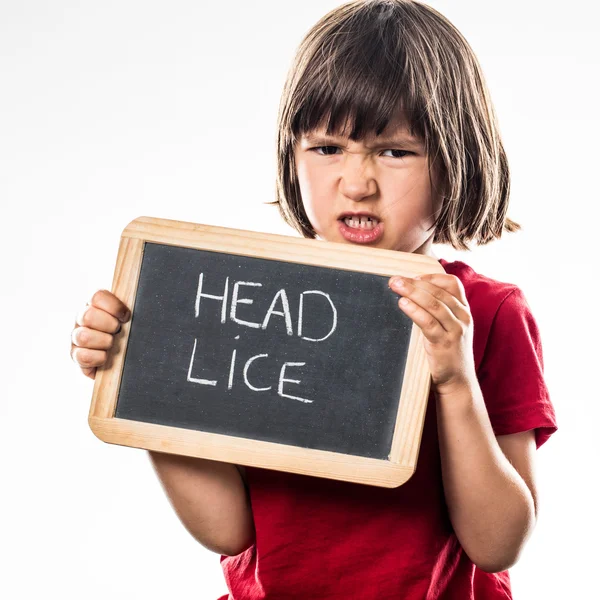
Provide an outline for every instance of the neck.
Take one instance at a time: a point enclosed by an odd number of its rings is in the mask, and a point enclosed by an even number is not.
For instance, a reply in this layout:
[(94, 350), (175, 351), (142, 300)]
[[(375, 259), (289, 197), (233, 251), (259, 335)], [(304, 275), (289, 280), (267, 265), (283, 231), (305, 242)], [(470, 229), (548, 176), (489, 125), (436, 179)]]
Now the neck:
[(411, 253), (424, 255), (432, 257), (436, 259), (438, 258), (433, 251), (433, 244), (434, 232), (421, 246), (412, 251)]

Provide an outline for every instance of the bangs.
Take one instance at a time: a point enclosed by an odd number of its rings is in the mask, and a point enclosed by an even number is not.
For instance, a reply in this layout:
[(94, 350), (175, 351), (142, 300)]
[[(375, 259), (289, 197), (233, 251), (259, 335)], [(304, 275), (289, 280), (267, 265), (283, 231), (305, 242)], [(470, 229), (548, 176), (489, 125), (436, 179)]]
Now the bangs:
[(360, 31), (350, 23), (343, 27), (309, 59), (299, 83), (302, 90), (289, 108), (289, 128), (295, 140), (304, 133), (324, 128), (328, 135), (346, 135), (355, 142), (371, 135), (379, 136), (390, 128), (400, 125), (408, 130), (410, 134), (424, 141), (428, 140), (427, 113), (427, 99), (418, 92), (430, 86), (419, 84), (413, 66), (407, 58), (411, 53), (405, 38), (392, 15), (375, 15), (373, 9), (368, 20), (362, 19)]

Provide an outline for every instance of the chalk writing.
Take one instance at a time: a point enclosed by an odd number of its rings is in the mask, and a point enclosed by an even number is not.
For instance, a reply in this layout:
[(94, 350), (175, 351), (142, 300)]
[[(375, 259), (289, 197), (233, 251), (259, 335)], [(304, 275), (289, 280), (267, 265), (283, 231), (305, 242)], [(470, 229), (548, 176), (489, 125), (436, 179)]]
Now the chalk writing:
[[(220, 321), (223, 325), (227, 318), (241, 326), (257, 329), (266, 330), (274, 317), (282, 317), (285, 325), (285, 335), (294, 336), (293, 318), (286, 289), (281, 289), (276, 292), (261, 323), (241, 318), (238, 314), (240, 305), (251, 305), (255, 302), (250, 290), (243, 288), (261, 288), (263, 283), (247, 281), (234, 281), (230, 305), (228, 311), (230, 280), (229, 276), (225, 278), (222, 295), (210, 294), (204, 291), (204, 273), (199, 273), (194, 309), (195, 318), (199, 318), (203, 299), (221, 302)], [(299, 293), (297, 324), (295, 329), (297, 337), (307, 341), (317, 343), (325, 341), (333, 335), (338, 325), (337, 310), (329, 294), (320, 290), (307, 290)], [(324, 298), (330, 308), (331, 322), (317, 325), (324, 325), (320, 337), (310, 337), (302, 334), (306, 324), (305, 305), (305, 296), (313, 296)], [(286, 369), (306, 366), (306, 362), (295, 362), (285, 361), (281, 366), (277, 383), (277, 393), (280, 397), (292, 399), (308, 404), (314, 401), (289, 393), (289, 384), (301, 385), (301, 379), (286, 378)], [(272, 385), (262, 386), (248, 374), (254, 361), (270, 359), (268, 353), (259, 353), (250, 357), (245, 361), (242, 371), (242, 379), (245, 386), (253, 392), (266, 392), (272, 389)], [(217, 387), (218, 379), (193, 377), (192, 373), (195, 368), (196, 352), (199, 340), (195, 337), (187, 375), (187, 382)], [(237, 356), (237, 349), (233, 348), (229, 365), (227, 389), (230, 390), (234, 387)], [(240, 339), (239, 334), (235, 339)]]

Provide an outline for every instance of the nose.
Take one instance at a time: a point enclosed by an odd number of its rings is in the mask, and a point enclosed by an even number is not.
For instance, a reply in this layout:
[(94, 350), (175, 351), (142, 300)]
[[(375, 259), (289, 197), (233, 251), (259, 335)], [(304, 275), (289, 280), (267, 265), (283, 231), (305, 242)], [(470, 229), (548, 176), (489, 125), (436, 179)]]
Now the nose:
[(367, 159), (359, 154), (355, 155), (347, 154), (343, 164), (340, 180), (340, 192), (350, 199), (357, 202), (372, 196), (377, 190), (377, 185), (374, 176), (372, 167)]

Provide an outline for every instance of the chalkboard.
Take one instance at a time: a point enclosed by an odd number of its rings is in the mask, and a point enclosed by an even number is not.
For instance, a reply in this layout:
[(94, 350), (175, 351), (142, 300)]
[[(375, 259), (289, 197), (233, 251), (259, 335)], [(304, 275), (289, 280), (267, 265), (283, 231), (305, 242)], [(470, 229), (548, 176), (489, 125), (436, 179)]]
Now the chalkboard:
[(117, 349), (108, 365), (97, 374), (89, 422), (97, 437), (114, 443), (378, 485), (395, 486), (405, 481), (414, 471), (429, 383), (418, 331), (397, 306), (398, 296), (387, 286), (390, 275), (441, 271), (436, 260), (402, 253), (144, 217), (131, 222), (122, 235), (112, 291), (133, 308), (131, 320), (124, 326), (124, 347)]

